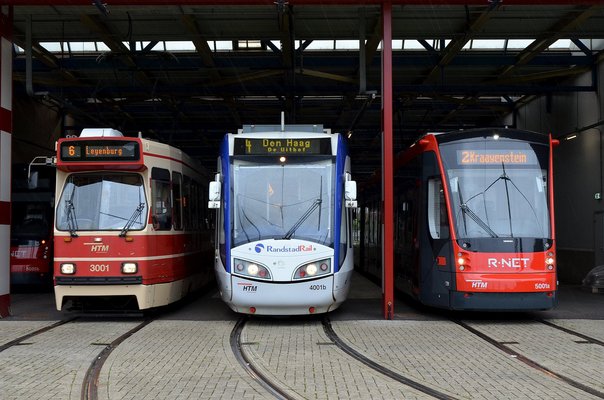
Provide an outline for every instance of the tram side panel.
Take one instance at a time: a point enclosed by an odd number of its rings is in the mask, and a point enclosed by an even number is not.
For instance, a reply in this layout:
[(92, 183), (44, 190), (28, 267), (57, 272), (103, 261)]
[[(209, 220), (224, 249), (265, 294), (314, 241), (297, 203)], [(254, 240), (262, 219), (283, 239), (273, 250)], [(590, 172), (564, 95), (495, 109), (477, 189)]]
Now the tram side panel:
[(416, 237), (419, 244), (419, 270), (417, 274), (419, 278), (418, 298), (424, 304), (437, 307), (449, 307), (450, 303), (449, 297), (454, 281), (451, 267), (451, 246), (449, 228), (447, 217), (446, 204), (442, 187), (442, 180), (435, 153), (429, 151), (422, 154), (420, 158), (421, 172), (421, 181), (419, 193), (419, 203), (423, 206), (417, 207), (419, 226)]

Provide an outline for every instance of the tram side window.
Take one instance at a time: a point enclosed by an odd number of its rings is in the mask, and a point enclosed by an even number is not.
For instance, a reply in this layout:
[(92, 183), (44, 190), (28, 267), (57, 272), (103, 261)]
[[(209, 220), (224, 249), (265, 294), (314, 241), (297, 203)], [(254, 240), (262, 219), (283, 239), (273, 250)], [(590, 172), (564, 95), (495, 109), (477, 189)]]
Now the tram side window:
[(191, 180), (188, 176), (184, 175), (183, 178), (183, 184), (182, 191), (183, 189), (182, 198), (183, 226), (185, 230), (190, 230), (193, 228), (192, 224), (191, 215), (192, 211), (191, 206), (192, 206), (191, 201)]
[(170, 230), (172, 225), (172, 210), (171, 199), (170, 174), (168, 170), (154, 167), (152, 170), (151, 183), (151, 187), (153, 199), (152, 219), (154, 228), (157, 230)]
[(200, 203), (200, 194), (199, 185), (196, 181), (192, 181), (191, 194), (192, 192), (191, 215), (191, 223), (194, 229), (198, 229), (202, 226), (200, 222), (201, 217), (200, 214), (204, 209)]
[(172, 188), (173, 210), (173, 225), (175, 230), (182, 230), (182, 211), (183, 207), (182, 203), (183, 199), (182, 194), (182, 174), (173, 171), (172, 176)]
[(442, 181), (440, 177), (436, 177), (428, 179), (428, 221), (430, 233), (433, 239), (445, 239), (449, 237), (449, 230), (444, 192)]

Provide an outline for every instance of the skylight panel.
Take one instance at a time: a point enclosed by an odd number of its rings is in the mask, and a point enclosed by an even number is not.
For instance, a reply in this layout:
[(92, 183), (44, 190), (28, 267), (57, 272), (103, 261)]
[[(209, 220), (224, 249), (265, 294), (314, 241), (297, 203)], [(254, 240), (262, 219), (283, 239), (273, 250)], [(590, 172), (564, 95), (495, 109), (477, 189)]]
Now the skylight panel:
[(503, 50), (505, 46), (505, 39), (476, 39), (472, 40), (472, 44), (471, 48), (475, 50)]
[(509, 39), (507, 43), (507, 49), (510, 50), (523, 50), (529, 46), (534, 40), (535, 39)]
[(334, 49), (335, 41), (333, 40), (314, 40), (307, 48), (307, 50), (332, 50)]
[(43, 48), (52, 53), (59, 53), (63, 51), (62, 44), (62, 42), (40, 42), (40, 44)]
[(424, 46), (417, 41), (418, 40), (404, 40), (403, 43), (403, 49), (406, 50), (425, 50)]
[(196, 49), (192, 41), (165, 41), (165, 50), (168, 51), (196, 51)]
[(231, 41), (215, 41), (215, 50), (218, 51), (232, 51), (233, 49), (233, 42)]
[(96, 46), (99, 52), (100, 51), (110, 51), (110, 48), (103, 42), (96, 42)]
[(238, 50), (260, 50), (264, 49), (264, 47), (261, 40), (238, 40), (234, 42), (235, 45)]
[(69, 47), (72, 52), (86, 53), (89, 52), (97, 52), (96, 43), (94, 42), (69, 42)]
[(551, 45), (550, 45), (548, 49), (551, 50), (569, 50), (572, 44), (571, 40), (569, 39), (559, 39)]
[(336, 50), (359, 50), (359, 41), (357, 40), (336, 40), (335, 42), (335, 46)]

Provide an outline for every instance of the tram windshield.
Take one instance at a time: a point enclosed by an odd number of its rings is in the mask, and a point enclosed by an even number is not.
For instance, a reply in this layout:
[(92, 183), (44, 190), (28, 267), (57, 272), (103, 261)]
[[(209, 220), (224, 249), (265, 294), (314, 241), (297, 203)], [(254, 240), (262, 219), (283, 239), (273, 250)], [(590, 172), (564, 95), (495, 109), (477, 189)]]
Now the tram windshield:
[(128, 230), (141, 230), (146, 226), (147, 218), (147, 207), (142, 178), (139, 174), (127, 173), (76, 173), (68, 177), (57, 205), (56, 225), (58, 229), (73, 232), (80, 230), (90, 231), (95, 230), (122, 230), (129, 224)]
[(334, 168), (331, 158), (314, 159), (309, 161), (308, 157), (297, 160), (291, 156), (287, 162), (279, 165), (235, 159), (233, 163), (233, 246), (267, 238), (280, 239), (303, 239), (333, 247), (333, 194)]
[(500, 139), (499, 141), (480, 139), (441, 144), (441, 153), (447, 176), (454, 224), (458, 238), (487, 238), (491, 237), (516, 238), (551, 238), (550, 230), (548, 192), (548, 146), (539, 144)]

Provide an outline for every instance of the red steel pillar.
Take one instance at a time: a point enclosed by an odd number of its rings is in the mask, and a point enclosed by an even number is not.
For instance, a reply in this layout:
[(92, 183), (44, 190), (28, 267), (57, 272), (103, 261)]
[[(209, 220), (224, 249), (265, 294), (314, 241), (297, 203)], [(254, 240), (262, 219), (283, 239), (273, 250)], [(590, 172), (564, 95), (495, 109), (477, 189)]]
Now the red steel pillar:
[(382, 242), (383, 250), (382, 264), (383, 278), (383, 309), (385, 319), (393, 319), (394, 309), (394, 275), (393, 271), (394, 261), (394, 181), (393, 118), (393, 92), (392, 65), (392, 5), (390, 1), (384, 1), (382, 5), (383, 38), (382, 45), (382, 121), (383, 129), (382, 152), (382, 175), (383, 211), (384, 225)]
[(10, 313), (10, 231), (11, 209), (11, 166), (12, 126), (12, 12), (12, 7), (0, 6), (0, 318), (7, 317)]

